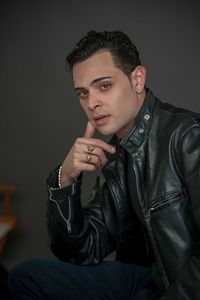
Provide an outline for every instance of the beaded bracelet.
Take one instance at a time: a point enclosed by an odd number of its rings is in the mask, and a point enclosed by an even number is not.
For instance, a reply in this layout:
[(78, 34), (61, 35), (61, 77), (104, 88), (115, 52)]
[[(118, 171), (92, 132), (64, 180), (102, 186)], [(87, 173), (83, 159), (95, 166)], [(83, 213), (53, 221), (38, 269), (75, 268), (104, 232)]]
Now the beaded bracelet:
[(61, 165), (58, 172), (58, 185), (60, 189), (61, 187), (61, 177), (62, 165)]

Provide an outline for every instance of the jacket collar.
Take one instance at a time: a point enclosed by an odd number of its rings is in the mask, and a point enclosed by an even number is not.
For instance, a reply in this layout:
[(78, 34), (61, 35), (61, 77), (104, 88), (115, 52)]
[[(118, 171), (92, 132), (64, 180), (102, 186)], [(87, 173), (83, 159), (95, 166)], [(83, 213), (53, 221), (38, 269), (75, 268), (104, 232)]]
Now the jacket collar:
[(124, 148), (131, 154), (136, 151), (137, 148), (142, 144), (146, 137), (152, 124), (153, 120), (153, 116), (155, 111), (155, 107), (157, 102), (155, 97), (152, 92), (148, 89), (147, 90), (146, 96), (144, 102), (139, 111), (136, 118), (135, 118), (133, 126), (130, 129), (120, 142), (120, 146)]
[(151, 91), (148, 89), (146, 89), (146, 96), (144, 102), (139, 111), (136, 118), (135, 118), (133, 126), (132, 126), (122, 140), (119, 141), (116, 135), (113, 135), (109, 142), (110, 144), (115, 146), (116, 150), (115, 154), (106, 153), (106, 155), (109, 161), (103, 168), (102, 171), (108, 167), (116, 158), (117, 157), (121, 147), (125, 149), (130, 155), (133, 155), (134, 151), (135, 153), (141, 144), (142, 144), (146, 137), (152, 124), (153, 120), (153, 116), (155, 113), (155, 108), (158, 102)]

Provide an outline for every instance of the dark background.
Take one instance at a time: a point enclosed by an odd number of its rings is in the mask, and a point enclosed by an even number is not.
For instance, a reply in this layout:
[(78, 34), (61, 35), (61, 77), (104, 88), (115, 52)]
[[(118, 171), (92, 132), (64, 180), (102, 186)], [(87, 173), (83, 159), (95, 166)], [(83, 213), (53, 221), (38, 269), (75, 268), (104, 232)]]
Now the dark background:
[[(46, 192), (45, 181), (48, 173), (62, 161), (74, 140), (78, 136), (83, 134), (85, 127), (86, 119), (79, 107), (79, 103), (73, 92), (71, 76), (65, 72), (65, 57), (77, 41), (89, 30), (121, 30), (128, 34), (136, 44), (141, 54), (141, 58), (148, 71), (148, 85), (158, 97), (165, 101), (196, 111), (200, 111), (199, 91), (200, 79), (199, 73), (200, 63), (200, 13), (198, 1), (141, 1), (75, 1), (1, 1), (0, 8), (0, 183), (12, 182), (18, 186), (13, 196), (13, 211), (20, 219), (21, 224), (18, 233), (10, 239), (1, 262), (9, 269), (17, 262), (30, 257), (42, 257), (52, 256), (47, 245), (46, 218)], [(90, 187), (93, 177), (88, 176), (86, 180), (84, 192), (87, 197), (86, 185)]]

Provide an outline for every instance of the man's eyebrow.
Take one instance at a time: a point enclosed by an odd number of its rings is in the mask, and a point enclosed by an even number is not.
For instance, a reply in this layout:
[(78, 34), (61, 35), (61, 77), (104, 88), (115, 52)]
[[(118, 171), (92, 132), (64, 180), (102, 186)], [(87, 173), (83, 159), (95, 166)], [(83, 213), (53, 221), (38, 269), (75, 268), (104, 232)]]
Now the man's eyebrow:
[(90, 85), (92, 85), (98, 82), (103, 80), (113, 78), (110, 76), (103, 76), (105, 77), (100, 77), (95, 79), (95, 80), (92, 81)]
[[(99, 77), (93, 80), (90, 84), (90, 86), (93, 85), (98, 82), (103, 80), (113, 78), (110, 76), (102, 76), (104, 77)], [(84, 89), (84, 87), (75, 87), (74, 90), (77, 91), (77, 90)]]

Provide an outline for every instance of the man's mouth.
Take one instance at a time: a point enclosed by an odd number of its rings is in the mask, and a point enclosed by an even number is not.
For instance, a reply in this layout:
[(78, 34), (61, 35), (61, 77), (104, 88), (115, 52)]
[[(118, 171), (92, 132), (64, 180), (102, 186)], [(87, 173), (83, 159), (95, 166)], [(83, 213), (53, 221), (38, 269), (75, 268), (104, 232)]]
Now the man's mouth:
[(107, 121), (110, 116), (111, 115), (97, 115), (99, 116), (95, 116), (93, 119), (95, 123), (95, 124), (100, 125), (104, 125)]

